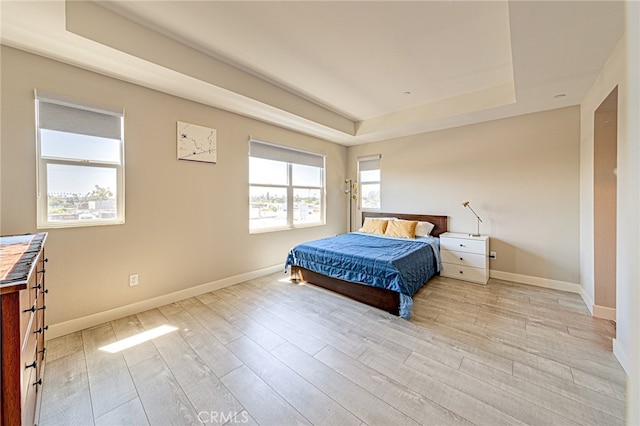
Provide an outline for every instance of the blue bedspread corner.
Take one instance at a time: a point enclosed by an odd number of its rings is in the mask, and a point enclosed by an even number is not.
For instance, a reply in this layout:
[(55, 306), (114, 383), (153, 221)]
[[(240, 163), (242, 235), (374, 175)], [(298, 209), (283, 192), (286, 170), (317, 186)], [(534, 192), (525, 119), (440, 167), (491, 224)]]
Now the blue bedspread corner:
[(412, 297), (400, 293), (400, 300), (399, 315), (403, 318), (407, 320), (411, 319), (411, 314), (413, 306), (413, 301)]

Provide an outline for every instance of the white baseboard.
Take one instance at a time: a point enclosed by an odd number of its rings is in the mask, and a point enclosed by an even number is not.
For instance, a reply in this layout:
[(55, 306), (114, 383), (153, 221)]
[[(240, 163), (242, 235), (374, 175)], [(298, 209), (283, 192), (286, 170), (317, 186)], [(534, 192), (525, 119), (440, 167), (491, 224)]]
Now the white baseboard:
[(50, 325), (46, 335), (46, 339), (51, 339), (78, 331), (120, 318), (172, 303), (249, 280), (284, 270), (282, 265), (274, 266), (226, 278), (171, 293), (142, 301), (93, 314), (56, 324)]
[(613, 338), (613, 353), (625, 371), (628, 377), (632, 376), (631, 375), (630, 368), (630, 361), (627, 355), (624, 351), (622, 347), (618, 342), (618, 339)]
[(589, 311), (592, 316), (594, 315), (593, 309), (594, 305), (593, 301), (591, 298), (581, 286), (580, 293), (580, 294)]
[(591, 311), (593, 317), (599, 318), (616, 321), (616, 309), (597, 305), (593, 305), (593, 309)]
[(590, 312), (593, 317), (610, 320), (616, 321), (616, 309), (597, 305), (595, 305), (593, 301), (589, 295), (585, 291), (581, 286), (580, 290), (580, 294), (582, 298)]
[(537, 277), (505, 272), (491, 269), (490, 272), (490, 277), (502, 280), (516, 282), (541, 287), (564, 291), (581, 294), (581, 287), (579, 284)]

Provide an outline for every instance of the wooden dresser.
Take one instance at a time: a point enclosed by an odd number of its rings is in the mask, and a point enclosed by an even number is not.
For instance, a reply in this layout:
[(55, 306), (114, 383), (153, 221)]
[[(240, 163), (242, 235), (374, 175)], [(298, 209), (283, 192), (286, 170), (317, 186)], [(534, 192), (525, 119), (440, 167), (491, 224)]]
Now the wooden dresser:
[(44, 298), (48, 291), (45, 287), (45, 265), (44, 248), (47, 233), (0, 237), (0, 346), (1, 350), (0, 409), (1, 426), (33, 425), (35, 420), (36, 406), (42, 382), (41, 374), (44, 361), (44, 333), (47, 328), (44, 324), (45, 310)]

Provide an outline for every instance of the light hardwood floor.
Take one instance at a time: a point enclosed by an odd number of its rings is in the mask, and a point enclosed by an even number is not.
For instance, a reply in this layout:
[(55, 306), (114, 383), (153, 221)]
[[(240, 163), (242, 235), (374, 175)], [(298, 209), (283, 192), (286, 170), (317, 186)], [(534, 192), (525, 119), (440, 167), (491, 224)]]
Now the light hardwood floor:
[[(416, 294), (412, 320), (407, 321), (315, 287), (289, 283), (285, 274), (274, 274), (111, 322), (49, 341), (40, 413), (40, 425), (227, 424), (296, 425), (437, 425), (460, 424), (495, 425), (597, 425), (624, 425), (625, 375), (611, 351), (615, 329), (612, 322), (591, 318), (579, 295), (493, 280), (484, 286), (436, 277)], [(172, 325), (178, 330), (114, 354), (101, 351), (100, 347), (162, 325)]]

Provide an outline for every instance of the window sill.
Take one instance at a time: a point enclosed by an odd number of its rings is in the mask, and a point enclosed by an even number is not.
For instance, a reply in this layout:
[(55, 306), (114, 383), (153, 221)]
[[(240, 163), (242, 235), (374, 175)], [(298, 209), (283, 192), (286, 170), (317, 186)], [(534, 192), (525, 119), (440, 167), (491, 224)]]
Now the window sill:
[(58, 229), (67, 228), (90, 227), (99, 226), (118, 225), (122, 225), (126, 222), (123, 218), (122, 220), (110, 220), (74, 221), (67, 221), (59, 223), (54, 222), (40, 223), (37, 225), (37, 229)]
[(296, 225), (292, 227), (286, 227), (268, 228), (252, 230), (249, 230), (249, 234), (260, 234), (274, 232), (286, 231), (300, 229), (323, 226), (327, 224), (323, 222), (319, 222), (317, 223)]

